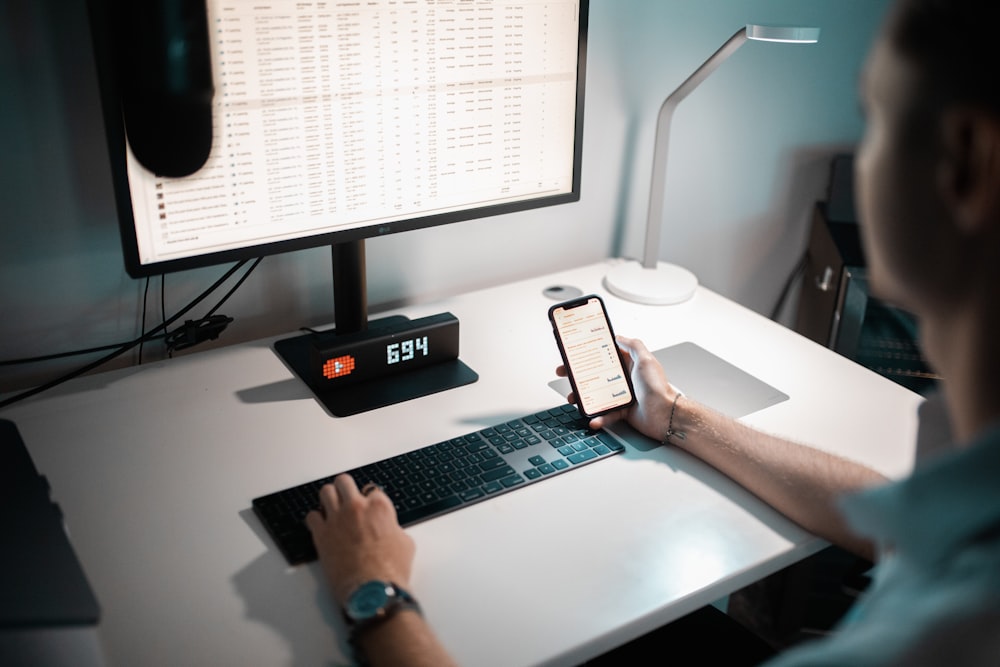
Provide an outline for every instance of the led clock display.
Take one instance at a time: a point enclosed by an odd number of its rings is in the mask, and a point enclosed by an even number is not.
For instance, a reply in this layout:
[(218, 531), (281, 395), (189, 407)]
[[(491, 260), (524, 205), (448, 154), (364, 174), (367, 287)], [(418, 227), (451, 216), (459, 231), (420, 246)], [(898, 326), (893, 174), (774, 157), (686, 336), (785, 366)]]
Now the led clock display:
[(457, 359), (459, 348), (459, 333), (458, 320), (450, 312), (414, 320), (400, 318), (365, 332), (333, 337), (327, 343), (315, 342), (312, 348), (313, 381), (323, 386), (338, 387), (374, 379), (388, 377), (415, 369)]
[(398, 343), (390, 343), (386, 346), (387, 364), (391, 365), (402, 362), (410, 361), (417, 357), (421, 356), (426, 357), (429, 353), (428, 335), (412, 339), (404, 340)]

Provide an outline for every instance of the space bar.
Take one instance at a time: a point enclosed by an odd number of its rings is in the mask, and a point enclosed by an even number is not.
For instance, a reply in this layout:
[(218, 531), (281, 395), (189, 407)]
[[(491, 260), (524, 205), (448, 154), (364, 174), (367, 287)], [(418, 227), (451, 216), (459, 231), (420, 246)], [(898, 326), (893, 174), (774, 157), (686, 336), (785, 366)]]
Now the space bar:
[(433, 502), (418, 508), (400, 511), (397, 515), (400, 525), (405, 526), (414, 523), (430, 516), (456, 507), (462, 504), (461, 498), (456, 495), (454, 495)]

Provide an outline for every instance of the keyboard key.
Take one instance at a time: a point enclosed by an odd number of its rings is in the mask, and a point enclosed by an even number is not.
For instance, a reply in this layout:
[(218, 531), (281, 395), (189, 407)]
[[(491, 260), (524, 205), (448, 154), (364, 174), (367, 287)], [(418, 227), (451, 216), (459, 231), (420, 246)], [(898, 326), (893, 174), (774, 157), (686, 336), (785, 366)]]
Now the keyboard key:
[(587, 449), (587, 450), (575, 453), (567, 457), (570, 462), (576, 464), (582, 463), (589, 460), (595, 459), (598, 455), (592, 450)]
[(601, 432), (595, 436), (612, 451), (617, 452), (624, 451), (624, 446), (617, 440), (607, 433)]
[(503, 458), (498, 457), (496, 458), (488, 459), (484, 461), (479, 464), (480, 469), (484, 471), (484, 472), (490, 470), (500, 467), (504, 466), (506, 462)]
[(448, 497), (426, 505), (414, 510), (406, 510), (398, 514), (398, 519), (400, 523), (406, 525), (427, 517), (433, 514), (439, 513), (458, 506), (463, 502), (458, 495), (453, 495)]
[(508, 464), (502, 467), (482, 473), (482, 477), (484, 481), (495, 481), (514, 473), (514, 471)]
[(462, 500), (468, 502), (482, 497), (486, 494), (477, 487), (475, 488), (469, 489), (459, 494)]
[(500, 480), (501, 484), (505, 487), (509, 488), (514, 486), (520, 484), (524, 483), (524, 478), (519, 475), (515, 474), (508, 477), (506, 477)]

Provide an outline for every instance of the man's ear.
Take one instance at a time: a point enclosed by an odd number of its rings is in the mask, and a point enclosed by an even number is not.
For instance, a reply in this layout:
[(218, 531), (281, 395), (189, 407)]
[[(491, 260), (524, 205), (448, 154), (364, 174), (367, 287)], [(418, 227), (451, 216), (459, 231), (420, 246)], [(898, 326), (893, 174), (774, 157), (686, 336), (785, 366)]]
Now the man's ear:
[(979, 109), (963, 108), (944, 112), (942, 116), (943, 149), (940, 187), (946, 202), (953, 213), (953, 218), (963, 232), (974, 235), (991, 225), (1000, 224), (1000, 117)]

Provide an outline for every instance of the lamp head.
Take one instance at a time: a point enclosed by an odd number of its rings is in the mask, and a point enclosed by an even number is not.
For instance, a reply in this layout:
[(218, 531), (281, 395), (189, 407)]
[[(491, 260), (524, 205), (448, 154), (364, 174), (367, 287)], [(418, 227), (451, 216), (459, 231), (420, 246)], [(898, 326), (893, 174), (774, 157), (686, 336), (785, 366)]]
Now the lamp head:
[(815, 43), (819, 41), (820, 28), (814, 27), (772, 26), (749, 24), (746, 27), (746, 35), (750, 40), (789, 43), (800, 43), (804, 44)]

